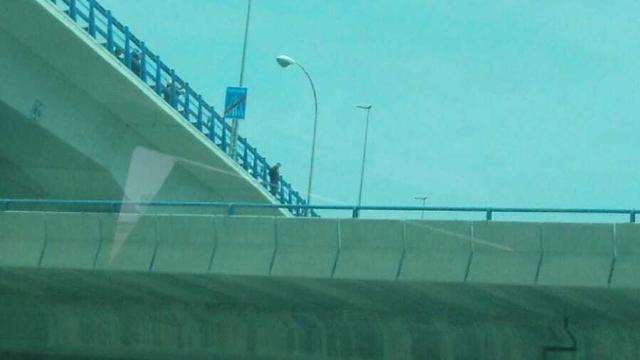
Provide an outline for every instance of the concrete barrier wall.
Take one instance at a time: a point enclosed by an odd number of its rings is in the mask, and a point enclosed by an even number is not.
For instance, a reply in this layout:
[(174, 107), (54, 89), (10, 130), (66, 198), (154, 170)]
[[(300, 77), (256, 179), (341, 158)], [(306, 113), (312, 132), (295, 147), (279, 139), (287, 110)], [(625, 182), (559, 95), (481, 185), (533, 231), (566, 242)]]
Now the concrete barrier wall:
[(403, 240), (404, 236), (404, 225), (401, 221), (385, 220), (367, 220), (349, 219), (340, 221), (340, 251), (334, 275), (335, 278), (356, 279), (396, 279), (404, 250)]
[(406, 225), (406, 252), (402, 266), (400, 278), (406, 280), (445, 281), (464, 281), (466, 276), (471, 259), (472, 243), (471, 222), (437, 221), (408, 221)]
[(45, 213), (46, 237), (41, 264), (42, 267), (90, 269), (94, 268), (94, 265), (100, 243), (100, 214), (78, 213)]
[(535, 284), (542, 255), (542, 233), (540, 224), (532, 223), (484, 222), (475, 222), (473, 226), (473, 257), (467, 279), (472, 282), (487, 283), (520, 284)]
[(607, 286), (610, 278), (613, 263), (614, 245), (614, 226), (607, 224), (555, 224), (549, 223), (542, 225), (543, 257), (539, 271), (538, 284), (547, 285), (570, 286)]
[(219, 217), (214, 220), (217, 236), (217, 242), (210, 272), (221, 274), (269, 275), (274, 257), (276, 244), (275, 233), (275, 218), (271, 217)]
[(412, 221), (345, 219), (293, 219), (269, 217), (192, 215), (152, 215), (0, 211), (0, 266), (59, 267), (85, 269), (107, 269), (191, 273), (235, 274), (285, 277), (488, 283), (496, 284), (605, 287), (636, 287), (640, 281), (636, 276), (640, 266), (640, 224), (567, 224), (443, 221)]
[(101, 217), (101, 237), (100, 250), (96, 262), (95, 267), (99, 269), (133, 270), (140, 271), (146, 271), (150, 269), (155, 253), (157, 240), (156, 237), (156, 220), (155, 216), (151, 216), (134, 214), (107, 214)]
[(211, 265), (216, 243), (216, 235), (213, 217), (193, 215), (189, 216), (177, 215), (158, 215), (157, 220), (157, 228), (158, 246), (152, 270), (166, 272), (204, 273), (208, 272)]
[(337, 260), (339, 245), (339, 221), (334, 219), (326, 219), (304, 218), (300, 219), (290, 218), (276, 219), (277, 250), (271, 274), (278, 276), (330, 278)]
[(616, 287), (633, 287), (637, 288), (640, 284), (640, 226), (633, 224), (615, 224), (615, 238), (616, 242), (615, 253), (616, 256), (610, 285)]
[(40, 261), (45, 241), (45, 218), (43, 213), (20, 213), (0, 212), (0, 265), (5, 266), (14, 266), (37, 267)]

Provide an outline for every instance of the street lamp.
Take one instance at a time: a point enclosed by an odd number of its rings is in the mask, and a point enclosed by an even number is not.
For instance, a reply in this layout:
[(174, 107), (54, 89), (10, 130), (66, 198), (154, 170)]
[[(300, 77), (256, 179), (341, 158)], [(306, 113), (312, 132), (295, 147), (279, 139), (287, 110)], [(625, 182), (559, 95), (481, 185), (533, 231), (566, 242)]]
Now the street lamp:
[(370, 105), (357, 105), (356, 107), (360, 109), (366, 110), (366, 120), (364, 140), (363, 153), (361, 168), (361, 173), (359, 190), (358, 201), (357, 205), (359, 206), (361, 205), (363, 185), (364, 173), (366, 156), (367, 142), (368, 137), (369, 117), (370, 110), (373, 106), (369, 104)]
[[(415, 197), (416, 200), (421, 200), (422, 202), (422, 207), (424, 208), (425, 206), (427, 198), (426, 196), (421, 196), (423, 197)], [(421, 212), (421, 219), (424, 219), (424, 209)]]
[(276, 58), (277, 63), (282, 67), (285, 68), (291, 65), (297, 65), (305, 74), (309, 81), (313, 93), (314, 101), (314, 122), (312, 142), (311, 155), (309, 175), (308, 183), (307, 196), (307, 205), (311, 205), (311, 198), (312, 182), (314, 162), (315, 151), (316, 141), (317, 125), (318, 113), (318, 105), (317, 96), (314, 84), (309, 74), (303, 66), (290, 57), (285, 55), (281, 55)]

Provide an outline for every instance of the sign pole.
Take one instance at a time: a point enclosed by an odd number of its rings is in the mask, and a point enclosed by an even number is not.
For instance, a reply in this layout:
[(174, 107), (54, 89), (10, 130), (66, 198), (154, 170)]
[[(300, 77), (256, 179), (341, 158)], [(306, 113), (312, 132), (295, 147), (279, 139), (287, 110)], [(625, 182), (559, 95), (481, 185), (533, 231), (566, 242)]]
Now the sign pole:
[[(239, 87), (243, 87), (244, 73), (246, 57), (247, 46), (249, 26), (250, 20), (250, 15), (252, 0), (248, 0), (248, 3), (246, 17), (245, 28), (241, 66), (239, 83)], [(239, 122), (237, 118), (232, 119), (232, 128), (231, 151), (231, 156), (234, 160), (236, 159)]]

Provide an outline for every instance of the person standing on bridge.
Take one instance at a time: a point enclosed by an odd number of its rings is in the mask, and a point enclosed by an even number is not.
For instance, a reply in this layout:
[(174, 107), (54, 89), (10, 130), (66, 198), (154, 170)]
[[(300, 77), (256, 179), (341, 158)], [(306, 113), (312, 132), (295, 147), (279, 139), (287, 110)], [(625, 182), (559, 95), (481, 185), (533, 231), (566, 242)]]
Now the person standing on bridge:
[(138, 77), (142, 78), (142, 56), (140, 52), (136, 49), (134, 49), (132, 53), (131, 62), (131, 69)]
[[(162, 92), (164, 100), (172, 106), (173, 106), (172, 95), (173, 87), (176, 87), (176, 102), (177, 102), (177, 98), (181, 96), (184, 92), (184, 88), (179, 84), (175, 84), (172, 82), (167, 82)], [(176, 109), (177, 107), (177, 103), (176, 104)]]
[(279, 169), (281, 165), (280, 163), (276, 163), (274, 166), (269, 169), (270, 191), (272, 195), (276, 196), (279, 188), (279, 184), (280, 178)]

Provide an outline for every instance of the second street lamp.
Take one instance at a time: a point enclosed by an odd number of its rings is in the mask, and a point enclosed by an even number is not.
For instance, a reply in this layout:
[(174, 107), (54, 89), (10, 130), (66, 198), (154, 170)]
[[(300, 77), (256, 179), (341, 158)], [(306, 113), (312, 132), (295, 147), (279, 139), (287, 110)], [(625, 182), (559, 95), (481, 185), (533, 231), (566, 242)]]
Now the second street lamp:
[(307, 194), (307, 205), (311, 205), (311, 200), (312, 182), (314, 162), (315, 153), (316, 137), (317, 130), (318, 110), (318, 105), (317, 96), (314, 84), (309, 74), (303, 66), (298, 63), (292, 58), (285, 55), (281, 55), (276, 58), (277, 63), (282, 67), (285, 68), (291, 65), (297, 65), (305, 74), (309, 81), (313, 93), (314, 101), (314, 119), (313, 132), (311, 154), (310, 164), (308, 185)]
[(372, 107), (372, 105), (357, 105), (356, 107), (360, 109), (366, 110), (366, 120), (364, 140), (363, 153), (362, 159), (361, 170), (360, 182), (358, 200), (357, 205), (360, 206), (361, 204), (363, 187), (364, 173), (366, 157), (367, 143), (368, 138), (369, 116), (370, 110)]

